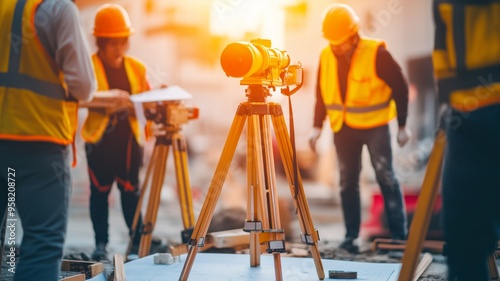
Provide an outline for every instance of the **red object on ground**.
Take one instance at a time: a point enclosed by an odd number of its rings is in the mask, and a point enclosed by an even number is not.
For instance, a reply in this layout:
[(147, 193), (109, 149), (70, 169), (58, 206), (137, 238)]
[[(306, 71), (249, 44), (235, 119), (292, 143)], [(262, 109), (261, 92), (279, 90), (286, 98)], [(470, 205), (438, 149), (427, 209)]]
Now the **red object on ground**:
[[(372, 197), (372, 201), (369, 212), (370, 216), (366, 221), (362, 222), (361, 231), (361, 236), (369, 240), (377, 238), (390, 238), (387, 220), (384, 211), (384, 201), (381, 193), (374, 193)], [(438, 193), (436, 200), (428, 230), (426, 239), (434, 240), (438, 240), (442, 239), (442, 231), (440, 223), (440, 213), (442, 205), (441, 195)], [(405, 194), (404, 197), (406, 207), (408, 222), (408, 229), (410, 226), (417, 203), (419, 194)]]

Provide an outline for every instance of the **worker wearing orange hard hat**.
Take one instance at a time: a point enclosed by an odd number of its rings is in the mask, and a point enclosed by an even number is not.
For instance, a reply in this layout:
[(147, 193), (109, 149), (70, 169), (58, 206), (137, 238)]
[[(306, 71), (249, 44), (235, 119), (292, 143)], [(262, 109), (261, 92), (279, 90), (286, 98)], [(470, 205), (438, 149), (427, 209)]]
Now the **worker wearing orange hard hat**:
[(384, 199), (385, 208), (392, 239), (406, 239), (407, 227), (405, 208), (401, 189), (393, 170), (390, 140), (389, 122), (397, 117), (398, 126), (397, 141), (400, 146), (405, 145), (409, 139), (409, 133), (406, 128), (406, 122), (408, 103), (408, 86), (400, 68), (386, 48), (386, 44), (381, 40), (360, 36), (360, 19), (349, 5), (336, 3), (327, 7), (324, 12), (322, 26), (323, 37), (330, 43), (321, 52), (317, 82), (316, 99), (313, 130), (309, 139), (311, 149), (315, 150), (317, 140), (320, 136), (324, 119), (328, 116), (330, 126), (334, 134), (334, 143), (336, 148), (340, 172), (340, 193), (346, 231), (345, 240), (340, 244), (340, 248), (352, 252), (358, 252), (358, 247), (355, 242), (359, 235), (361, 218), (361, 207), (359, 181), (361, 166), (362, 146), (367, 146), (373, 168)]
[[(90, 199), (90, 214), (95, 234), (96, 248), (92, 255), (93, 260), (107, 259), (108, 229), (108, 197), (114, 182), (120, 190), (122, 209), (127, 226), (131, 229), (139, 196), (139, 171), (143, 155), (141, 131), (139, 124), (132, 107), (118, 112), (108, 113), (93, 109), (89, 109), (89, 113), (82, 129), (82, 135), (85, 141), (91, 192)], [(95, 17), (93, 33), (95, 37), (98, 50), (92, 57), (98, 84), (98, 91), (114, 90), (119, 92), (117, 98), (128, 102), (130, 95), (141, 93), (150, 89), (145, 65), (137, 59), (126, 55), (129, 45), (129, 37), (134, 32), (127, 12), (122, 6), (115, 4), (105, 4), (98, 9)], [(140, 231), (142, 222), (140, 217), (134, 238), (131, 254), (136, 253), (141, 239)]]

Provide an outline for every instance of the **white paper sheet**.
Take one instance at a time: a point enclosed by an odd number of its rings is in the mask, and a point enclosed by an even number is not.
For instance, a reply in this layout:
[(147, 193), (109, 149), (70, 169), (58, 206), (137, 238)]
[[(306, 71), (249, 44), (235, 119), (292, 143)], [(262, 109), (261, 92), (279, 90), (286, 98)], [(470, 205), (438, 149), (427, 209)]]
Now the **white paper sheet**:
[(135, 103), (153, 102), (166, 101), (170, 101), (190, 99), (192, 98), (192, 95), (183, 89), (179, 86), (167, 86), (169, 87), (148, 91), (140, 94), (132, 95), (130, 99)]

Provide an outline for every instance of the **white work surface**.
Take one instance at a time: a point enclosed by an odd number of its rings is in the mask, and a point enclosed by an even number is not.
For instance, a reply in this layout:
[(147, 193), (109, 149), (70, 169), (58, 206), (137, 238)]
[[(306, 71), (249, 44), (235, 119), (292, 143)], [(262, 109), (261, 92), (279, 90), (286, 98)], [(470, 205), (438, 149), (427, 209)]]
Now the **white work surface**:
[[(199, 253), (196, 257), (189, 276), (189, 280), (200, 281), (218, 281), (229, 280), (233, 281), (258, 280), (275, 280), (273, 256), (262, 255), (260, 267), (250, 267), (250, 255), (236, 254), (219, 254)], [(354, 280), (385, 281), (397, 280), (401, 267), (400, 263), (374, 263), (343, 261), (324, 259), (322, 261), (325, 272), (325, 280), (334, 280), (328, 278), (328, 270), (334, 270), (355, 271), (359, 274), (357, 279), (334, 279), (347, 281)], [(159, 281), (178, 280), (187, 255), (182, 255), (179, 262), (169, 265), (154, 265), (153, 256), (148, 256), (125, 264), (126, 281)], [(316, 271), (313, 258), (301, 258), (281, 257), (283, 279), (294, 281), (319, 280)], [(103, 273), (89, 280), (96, 281), (105, 281)]]

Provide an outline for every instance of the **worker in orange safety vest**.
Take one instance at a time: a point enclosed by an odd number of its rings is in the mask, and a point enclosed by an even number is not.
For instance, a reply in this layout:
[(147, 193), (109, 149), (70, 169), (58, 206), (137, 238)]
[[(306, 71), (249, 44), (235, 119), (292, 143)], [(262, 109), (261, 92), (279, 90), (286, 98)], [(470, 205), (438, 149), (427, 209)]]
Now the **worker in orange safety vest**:
[[(23, 281), (41, 280), (55, 281), (59, 279), (68, 218), (68, 209), (71, 190), (70, 158), (71, 154), (70, 144), (74, 144), (77, 122), (78, 101), (90, 100), (97, 86), (77, 7), (70, 1), (46, 0), (1, 0), (0, 5), (0, 133), (0, 219), (0, 230), (7, 219), (8, 224), (5, 242), (7, 251), (1, 250), (7, 258), (9, 268), (2, 267), (8, 280)], [(22, 241), (18, 246), (22, 230)]]
[(314, 118), (314, 128), (309, 138), (309, 143), (313, 152), (320, 134), (323, 122), (328, 115), (330, 127), (334, 133), (334, 143), (336, 148), (340, 172), (340, 191), (345, 227), (346, 227), (345, 240), (340, 244), (340, 248), (352, 253), (358, 252), (358, 247), (355, 242), (359, 235), (361, 216), (361, 208), (359, 182), (362, 148), (366, 145), (370, 155), (373, 168), (384, 199), (385, 212), (387, 216), (392, 239), (406, 239), (407, 231), (406, 213), (401, 189), (393, 170), (389, 128), (388, 123), (397, 116), (399, 128), (397, 138), (400, 147), (405, 145), (409, 139), (409, 133), (405, 126), (406, 122), (408, 102), (408, 86), (400, 68), (386, 48), (386, 44), (381, 40), (363, 37), (359, 33), (359, 18), (349, 5), (335, 3), (326, 8), (323, 17), (323, 35), (330, 43), (321, 51), (316, 91), (316, 100)]
[[(122, 209), (126, 224), (131, 229), (139, 197), (139, 172), (142, 162), (143, 152), (142, 145), (143, 139), (138, 120), (132, 108), (125, 109), (117, 112), (107, 113), (89, 107), (89, 113), (82, 129), (82, 134), (85, 144), (90, 182), (90, 214), (95, 234), (95, 250), (91, 256), (93, 260), (107, 260), (108, 228), (108, 198), (112, 186), (115, 181), (120, 191)], [(105, 4), (99, 8), (95, 16), (93, 34), (96, 38), (98, 50), (92, 57), (98, 84), (98, 91), (114, 90), (120, 92), (118, 99), (129, 100), (130, 95), (141, 93), (150, 89), (145, 65), (136, 58), (125, 55), (129, 47), (129, 37), (133, 32), (128, 14), (124, 8), (117, 4)], [(141, 237), (140, 233), (141, 229), (142, 217), (139, 220), (130, 254), (137, 253)]]

